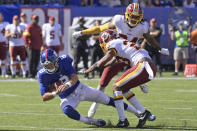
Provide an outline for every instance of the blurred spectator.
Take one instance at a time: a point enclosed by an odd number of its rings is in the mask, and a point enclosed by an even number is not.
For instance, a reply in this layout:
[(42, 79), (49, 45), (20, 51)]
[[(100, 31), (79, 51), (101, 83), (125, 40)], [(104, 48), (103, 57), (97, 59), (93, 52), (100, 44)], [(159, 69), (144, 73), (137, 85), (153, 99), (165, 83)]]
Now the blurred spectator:
[(15, 78), (16, 72), (17, 59), (16, 59), (18, 55), (20, 56), (21, 66), (22, 71), (24, 79), (26, 76), (26, 56), (25, 51), (24, 40), (22, 38), (22, 33), (24, 32), (25, 28), (24, 26), (19, 25), (19, 19), (17, 15), (16, 15), (14, 16), (13, 17), (13, 23), (7, 26), (6, 25), (6, 30), (5, 35), (9, 40), (9, 52), (11, 61), (10, 68), (11, 68), (12, 78)]
[(62, 37), (61, 26), (60, 24), (55, 24), (55, 18), (52, 16), (50, 16), (49, 19), (49, 23), (47, 23), (43, 24), (42, 29), (42, 33), (44, 42), (43, 42), (45, 47), (46, 47), (47, 50), (49, 48), (55, 50), (58, 55), (59, 53), (59, 51), (64, 49), (64, 45), (62, 41)]
[(175, 6), (175, 4), (173, 0), (161, 0), (160, 3), (162, 7), (171, 7)]
[(20, 21), (21, 19), (20, 25), (24, 26), (26, 28), (28, 25), (27, 21), (27, 17), (25, 13), (21, 13), (20, 16)]
[(28, 50), (29, 66), (29, 78), (35, 78), (37, 72), (37, 68), (39, 63), (40, 57), (40, 51), (42, 47), (43, 43), (42, 36), (42, 31), (39, 25), (38, 26), (39, 18), (37, 15), (33, 15), (32, 17), (31, 24), (27, 26), (27, 27), (24, 33), (23, 34), (25, 42), (26, 46), (27, 44)]
[(140, 5), (140, 7), (145, 8), (143, 7), (148, 7), (152, 6), (151, 0), (133, 0), (133, 3), (139, 3)]
[[(79, 37), (78, 37), (74, 43), (73, 42), (74, 58), (74, 62), (73, 64), (75, 65), (73, 65), (76, 70), (78, 71), (78, 65), (80, 61), (81, 56), (83, 60), (83, 63), (84, 67), (87, 71), (88, 67), (88, 53), (89, 55), (87, 41), (89, 39), (89, 35), (84, 35)], [(86, 29), (88, 29), (84, 26), (85, 22), (85, 21), (83, 17), (79, 17), (78, 21), (79, 27), (75, 28), (75, 31), (80, 31)], [(86, 75), (83, 77), (88, 78), (88, 74), (84, 74)]]
[(192, 44), (192, 48), (194, 49), (196, 57), (196, 65), (197, 63), (197, 23), (196, 21), (194, 29), (191, 33), (191, 37), (189, 38), (192, 40), (190, 40)]
[(116, 6), (120, 6), (121, 4), (120, 0), (99, 0), (100, 5), (103, 6), (110, 6), (111, 7)]
[[(153, 60), (155, 57), (156, 62), (157, 63), (155, 63), (157, 67), (157, 71), (159, 72), (159, 77), (163, 76), (162, 75), (161, 64), (160, 55), (161, 55), (156, 48), (152, 46), (148, 43), (145, 44), (145, 42), (148, 42), (144, 39), (143, 43), (141, 43), (146, 45), (144, 46), (143, 44), (142, 47), (146, 47), (145, 48), (149, 53), (149, 54)], [(162, 31), (160, 28), (156, 26), (156, 19), (154, 18), (153, 17), (150, 21), (150, 29), (149, 27), (150, 32), (150, 36), (152, 36), (159, 44), (160, 42), (160, 38)]]
[(183, 0), (174, 0), (175, 6), (180, 6), (178, 7), (183, 6)]
[(93, 6), (94, 2), (94, 0), (81, 0), (81, 6)]
[(6, 61), (7, 47), (7, 40), (5, 36), (5, 30), (6, 26), (10, 23), (6, 22), (3, 22), (4, 17), (3, 16), (0, 12), (0, 61), (1, 71), (2, 77), (5, 77), (6, 75)]
[(174, 51), (175, 68), (175, 71), (173, 75), (178, 75), (180, 64), (180, 60), (182, 55), (183, 57), (183, 71), (185, 68), (186, 63), (187, 65), (187, 60), (189, 57), (189, 50), (188, 52), (189, 41), (188, 43), (189, 34), (188, 30), (183, 28), (183, 23), (179, 23), (178, 26), (178, 30), (175, 31), (175, 33), (173, 28), (170, 28), (170, 35), (172, 40), (176, 40), (176, 43)]
[(188, 8), (194, 8), (195, 6), (194, 2), (192, 1), (194, 0), (184, 0), (183, 3), (183, 7)]
[[(92, 35), (92, 37), (90, 39), (91, 47), (90, 45), (91, 57), (91, 65), (93, 65), (97, 60), (101, 59), (104, 55), (99, 43), (99, 34), (94, 34), (96, 35)], [(95, 26), (97, 26), (101, 25), (101, 21), (99, 20), (97, 20)], [(101, 77), (103, 69), (100, 69), (99, 72), (99, 76)], [(93, 72), (92, 70), (92, 78), (94, 78), (95, 74), (94, 70)]]
[(153, 6), (157, 7), (161, 6), (160, 1), (161, 0), (154, 0), (152, 4), (153, 4)]

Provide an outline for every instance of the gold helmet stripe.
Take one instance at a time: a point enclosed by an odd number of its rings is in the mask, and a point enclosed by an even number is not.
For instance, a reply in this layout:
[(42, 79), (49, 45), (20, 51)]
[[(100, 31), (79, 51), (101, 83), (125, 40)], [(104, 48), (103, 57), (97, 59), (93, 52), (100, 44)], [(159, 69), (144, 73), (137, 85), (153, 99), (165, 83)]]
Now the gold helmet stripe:
[(139, 9), (138, 10), (139, 6), (138, 8), (138, 3), (134, 3), (134, 11), (137, 13)]

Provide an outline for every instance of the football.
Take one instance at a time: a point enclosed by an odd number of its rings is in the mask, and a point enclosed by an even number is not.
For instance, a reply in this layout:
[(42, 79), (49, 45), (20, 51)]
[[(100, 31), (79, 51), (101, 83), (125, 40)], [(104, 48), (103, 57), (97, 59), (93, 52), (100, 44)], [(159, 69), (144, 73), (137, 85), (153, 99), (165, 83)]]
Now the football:
[(58, 81), (57, 81), (53, 83), (49, 86), (49, 92), (51, 92), (56, 91), (59, 87), (59, 86), (63, 84), (61, 80), (60, 80)]

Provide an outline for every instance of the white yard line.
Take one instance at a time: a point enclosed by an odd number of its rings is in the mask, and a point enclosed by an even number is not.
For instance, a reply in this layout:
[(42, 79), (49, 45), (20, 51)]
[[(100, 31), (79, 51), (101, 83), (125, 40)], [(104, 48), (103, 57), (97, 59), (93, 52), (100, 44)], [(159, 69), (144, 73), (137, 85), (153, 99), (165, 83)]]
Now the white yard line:
[[(79, 131), (77, 130), (83, 131), (92, 130), (96, 130), (93, 128), (54, 128), (42, 127), (28, 126), (6, 126), (0, 125), (1, 128), (20, 128), (33, 129), (48, 130), (60, 130), (75, 131)], [(98, 129), (97, 131), (99, 131)]]

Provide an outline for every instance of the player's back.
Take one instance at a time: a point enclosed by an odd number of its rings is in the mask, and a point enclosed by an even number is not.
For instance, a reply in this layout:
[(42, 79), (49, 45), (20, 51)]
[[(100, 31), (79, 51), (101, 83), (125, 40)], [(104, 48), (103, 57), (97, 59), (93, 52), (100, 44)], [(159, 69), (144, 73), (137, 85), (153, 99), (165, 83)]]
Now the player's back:
[(117, 53), (117, 55), (119, 58), (120, 59), (129, 61), (131, 66), (136, 65), (138, 63), (140, 59), (145, 57), (151, 59), (150, 56), (149, 56), (147, 51), (143, 49), (139, 49), (141, 48), (139, 47), (134, 43), (121, 39), (115, 39), (111, 41), (110, 40), (108, 48), (115, 49)]

